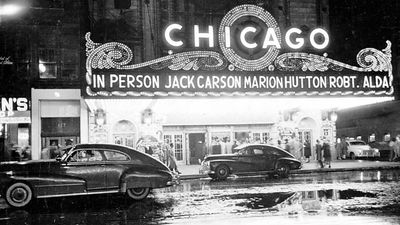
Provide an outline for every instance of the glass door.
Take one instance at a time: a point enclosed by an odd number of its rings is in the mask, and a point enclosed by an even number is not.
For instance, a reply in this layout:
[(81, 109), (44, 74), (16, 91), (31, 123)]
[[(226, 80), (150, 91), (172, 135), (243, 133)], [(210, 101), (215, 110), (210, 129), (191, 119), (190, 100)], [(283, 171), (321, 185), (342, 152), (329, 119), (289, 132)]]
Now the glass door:
[(176, 160), (179, 162), (183, 162), (184, 158), (183, 155), (183, 135), (181, 134), (166, 134), (168, 135), (164, 135), (164, 139), (165, 143), (172, 143), (173, 145), (175, 156)]

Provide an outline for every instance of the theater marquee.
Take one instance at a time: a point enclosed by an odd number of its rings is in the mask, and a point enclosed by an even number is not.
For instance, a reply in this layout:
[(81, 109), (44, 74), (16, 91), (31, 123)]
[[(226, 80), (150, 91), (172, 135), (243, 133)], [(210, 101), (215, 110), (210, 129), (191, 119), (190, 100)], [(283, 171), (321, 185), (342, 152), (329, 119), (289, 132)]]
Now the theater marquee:
[[(86, 78), (85, 94), (89, 97), (174, 97), (185, 96), (189, 97), (202, 96), (222, 97), (227, 96), (385, 96), (393, 94), (393, 80), (391, 60), (391, 43), (387, 40), (387, 47), (381, 51), (373, 48), (362, 49), (356, 56), (358, 65), (354, 66), (343, 63), (330, 58), (325, 54), (321, 55), (305, 53), (296, 51), (307, 44), (316, 49), (323, 50), (329, 45), (329, 34), (321, 28), (314, 29), (306, 39), (300, 35), (302, 30), (292, 27), (282, 34), (275, 20), (268, 12), (261, 8), (253, 5), (240, 5), (228, 12), (221, 22), (218, 33), (210, 25), (207, 32), (201, 33), (197, 25), (193, 26), (194, 36), (193, 47), (200, 49), (195, 51), (177, 53), (143, 63), (137, 64), (132, 64), (133, 54), (130, 48), (121, 43), (113, 42), (103, 44), (95, 43), (90, 39), (90, 33), (86, 34), (87, 45)], [(171, 24), (164, 31), (164, 40), (172, 49), (176, 49), (185, 44), (175, 34), (185, 28), (178, 24)], [(218, 36), (218, 41), (220, 52), (200, 50), (214, 47), (214, 36)], [(250, 56), (246, 55), (244, 49), (251, 49), (254, 54)], [(244, 22), (250, 17), (254, 17), (251, 24)], [(282, 52), (283, 46), (294, 52)], [(262, 34), (260, 39), (255, 38), (255, 33)]]

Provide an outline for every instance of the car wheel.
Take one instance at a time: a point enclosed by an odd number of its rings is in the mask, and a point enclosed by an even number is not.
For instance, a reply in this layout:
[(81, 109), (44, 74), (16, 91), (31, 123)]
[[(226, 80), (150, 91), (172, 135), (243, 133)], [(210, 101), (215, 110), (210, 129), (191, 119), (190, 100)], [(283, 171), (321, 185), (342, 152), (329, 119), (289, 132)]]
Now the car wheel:
[(351, 151), (350, 156), (351, 160), (355, 160), (356, 158), (355, 154), (352, 152)]
[(136, 200), (141, 200), (147, 197), (147, 196), (150, 192), (150, 188), (131, 188), (127, 190), (127, 193), (130, 198)]
[(27, 184), (20, 182), (16, 182), (7, 187), (6, 191), (5, 192), (5, 196), (4, 196), (7, 203), (12, 207), (19, 208), (27, 206), (31, 201), (33, 196), (33, 193), (31, 188)]
[(228, 166), (224, 165), (220, 165), (216, 168), (215, 173), (216, 171), (215, 175), (217, 179), (224, 180), (228, 177), (230, 172)]
[(276, 173), (281, 177), (285, 177), (284, 178), (288, 177), (290, 171), (290, 167), (288, 165), (284, 164), (279, 164), (276, 169)]

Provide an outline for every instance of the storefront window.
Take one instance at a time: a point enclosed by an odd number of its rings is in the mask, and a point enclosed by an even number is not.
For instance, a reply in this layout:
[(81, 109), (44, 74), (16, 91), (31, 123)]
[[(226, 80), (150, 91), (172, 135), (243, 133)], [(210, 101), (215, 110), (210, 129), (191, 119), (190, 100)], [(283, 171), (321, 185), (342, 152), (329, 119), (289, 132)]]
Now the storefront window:
[(41, 101), (41, 148), (42, 146), (41, 157), (42, 159), (55, 158), (60, 154), (60, 147), (78, 143), (80, 142), (80, 101), (74, 100), (56, 101)]
[(253, 131), (252, 142), (259, 143), (268, 143), (268, 141), (270, 138), (270, 133), (266, 132), (254, 132)]
[(236, 140), (240, 143), (245, 143), (249, 141), (249, 132), (235, 132), (235, 140)]

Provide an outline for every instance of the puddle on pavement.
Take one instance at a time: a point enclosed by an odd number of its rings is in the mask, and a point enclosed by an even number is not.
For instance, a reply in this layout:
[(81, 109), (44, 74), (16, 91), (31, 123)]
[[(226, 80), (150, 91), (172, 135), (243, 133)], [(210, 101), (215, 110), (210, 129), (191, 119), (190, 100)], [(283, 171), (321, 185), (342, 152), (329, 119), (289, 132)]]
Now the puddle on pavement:
[(267, 211), (281, 211), (287, 208), (298, 209), (308, 212), (317, 212), (322, 209), (323, 209), (327, 202), (342, 200), (347, 200), (360, 197), (375, 198), (378, 196), (373, 193), (359, 191), (351, 189), (345, 190), (332, 190), (318, 190), (312, 191), (290, 192), (265, 193), (249, 194), (243, 194), (229, 195), (228, 198), (235, 201), (237, 206), (244, 207), (250, 209), (263, 209)]

